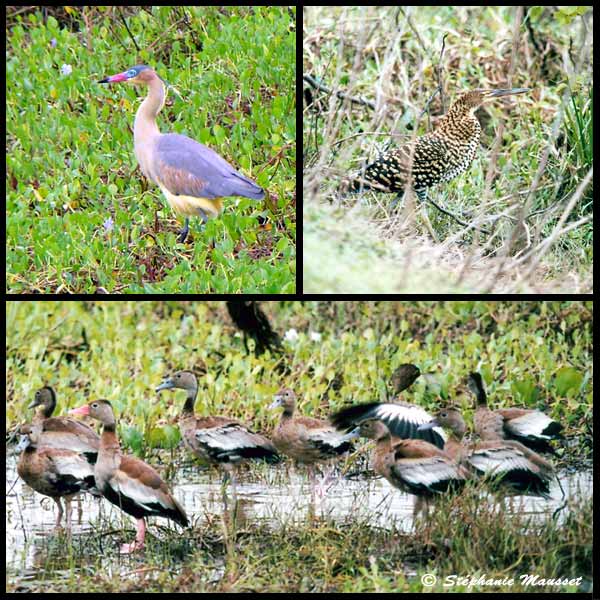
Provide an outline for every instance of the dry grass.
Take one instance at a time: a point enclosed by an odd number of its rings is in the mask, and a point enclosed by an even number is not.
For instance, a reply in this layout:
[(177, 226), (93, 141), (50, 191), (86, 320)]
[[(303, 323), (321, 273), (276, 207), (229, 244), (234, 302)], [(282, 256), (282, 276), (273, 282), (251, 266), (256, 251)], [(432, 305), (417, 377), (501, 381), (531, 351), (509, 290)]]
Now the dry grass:
[[(482, 149), (468, 173), (446, 185), (430, 189), (430, 197), (469, 222), (464, 228), (429, 205), (421, 206), (407, 195), (395, 208), (389, 207), (393, 196), (370, 191), (357, 194), (339, 194), (340, 183), (388, 146), (398, 144), (431, 130), (433, 119), (422, 113), (426, 105), (434, 117), (443, 114), (457, 92), (470, 87), (505, 87), (525, 85), (542, 77), (534, 43), (523, 31), (522, 14), (508, 9), (430, 8), (362, 8), (311, 7), (304, 10), (304, 72), (311, 80), (305, 83), (304, 108), (304, 285), (310, 293), (590, 293), (592, 289), (592, 213), (581, 208), (591, 195), (591, 174), (575, 176), (563, 143), (561, 98), (537, 84), (532, 93), (494, 104), (477, 112), (483, 128)], [(554, 65), (544, 76), (556, 77), (561, 65)], [(438, 85), (449, 95), (430, 97)], [(564, 40), (557, 31), (553, 44), (558, 47)], [(444, 54), (439, 52), (446, 32)], [(478, 226), (489, 230), (489, 234), (478, 232)]]

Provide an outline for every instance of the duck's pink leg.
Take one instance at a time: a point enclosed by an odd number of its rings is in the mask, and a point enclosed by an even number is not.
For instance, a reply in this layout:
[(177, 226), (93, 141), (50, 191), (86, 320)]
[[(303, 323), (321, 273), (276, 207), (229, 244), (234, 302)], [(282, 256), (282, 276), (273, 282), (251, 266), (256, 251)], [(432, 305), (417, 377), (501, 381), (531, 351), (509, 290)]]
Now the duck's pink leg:
[(143, 548), (144, 544), (145, 534), (146, 530), (145, 521), (143, 518), (137, 520), (137, 533), (135, 541), (129, 544), (124, 544), (121, 546), (120, 553), (122, 554), (126, 554), (134, 552)]

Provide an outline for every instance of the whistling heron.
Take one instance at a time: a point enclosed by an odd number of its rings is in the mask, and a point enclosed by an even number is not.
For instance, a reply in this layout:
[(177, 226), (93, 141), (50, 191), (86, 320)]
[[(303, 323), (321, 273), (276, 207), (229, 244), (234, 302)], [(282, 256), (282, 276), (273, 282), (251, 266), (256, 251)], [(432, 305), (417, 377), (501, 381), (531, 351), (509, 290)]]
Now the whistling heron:
[(176, 134), (161, 134), (155, 120), (163, 106), (166, 96), (165, 83), (152, 68), (145, 65), (138, 65), (126, 71), (103, 79), (99, 83), (128, 82), (147, 86), (149, 91), (137, 112), (134, 124), (134, 145), (136, 158), (144, 175), (160, 187), (174, 211), (185, 216), (185, 224), (177, 240), (183, 243), (188, 233), (190, 216), (199, 216), (204, 224), (209, 217), (216, 217), (223, 211), (222, 197), (241, 196), (257, 200), (264, 198), (264, 190), (254, 182), (237, 171), (217, 153), (200, 143), (184, 135)]

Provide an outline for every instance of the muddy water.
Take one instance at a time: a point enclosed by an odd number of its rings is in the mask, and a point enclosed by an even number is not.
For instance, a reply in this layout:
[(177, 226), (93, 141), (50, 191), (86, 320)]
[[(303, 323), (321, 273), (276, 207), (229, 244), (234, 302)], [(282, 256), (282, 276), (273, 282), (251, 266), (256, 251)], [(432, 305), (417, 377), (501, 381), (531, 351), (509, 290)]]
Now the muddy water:
[[(237, 482), (238, 526), (243, 526), (244, 522), (266, 524), (276, 529), (283, 523), (302, 522), (313, 515), (344, 519), (350, 515), (369, 519), (372, 524), (408, 532), (413, 528), (412, 517), (414, 497), (394, 489), (382, 478), (362, 477), (334, 480), (322, 496), (318, 489), (313, 503), (311, 496), (311, 488), (304, 470), (286, 466), (261, 470), (251, 476), (242, 476)], [(111, 504), (86, 494), (80, 496), (80, 511), (77, 500), (73, 502), (73, 522), (71, 540), (54, 532), (56, 506), (51, 499), (35, 493), (19, 479), (16, 473), (16, 456), (7, 457), (6, 535), (6, 569), (36, 578), (36, 564), (46, 565), (44, 558), (55, 541), (54, 551), (60, 556), (65, 553), (65, 543), (71, 543), (75, 554), (79, 547), (84, 550), (90, 535), (98, 531), (107, 532), (102, 543), (108, 554), (116, 555), (120, 542), (133, 540), (136, 522)], [(217, 474), (193, 467), (178, 470), (178, 480), (170, 483), (175, 495), (184, 507), (192, 523), (220, 522), (224, 509), (221, 483)], [(565, 502), (556, 481), (551, 488), (551, 500), (521, 496), (505, 500), (506, 510), (532, 514), (543, 521)], [(592, 494), (592, 472), (561, 474), (561, 482), (566, 494), (566, 499), (586, 497)], [(157, 526), (178, 528), (165, 519), (150, 519), (149, 535), (162, 536)], [(232, 489), (230, 485), (227, 489), (228, 507), (232, 507)], [(560, 519), (568, 513), (563, 510)]]

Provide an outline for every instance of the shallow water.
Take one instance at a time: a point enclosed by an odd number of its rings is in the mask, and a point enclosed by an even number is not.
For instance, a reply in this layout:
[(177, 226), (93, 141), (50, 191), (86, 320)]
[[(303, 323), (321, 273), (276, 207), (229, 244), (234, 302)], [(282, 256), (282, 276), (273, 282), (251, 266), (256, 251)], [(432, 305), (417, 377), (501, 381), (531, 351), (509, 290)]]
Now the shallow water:
[[(240, 478), (237, 484), (238, 509), (236, 516), (238, 528), (246, 523), (266, 525), (275, 529), (289, 522), (303, 522), (312, 515), (336, 519), (347, 519), (349, 515), (367, 519), (377, 526), (408, 532), (413, 528), (412, 517), (414, 497), (393, 488), (382, 478), (366, 477), (333, 480), (324, 497), (316, 493), (314, 504), (311, 499), (311, 487), (304, 470), (286, 465), (262, 470)], [(96, 531), (107, 532), (101, 544), (111, 556), (118, 555), (119, 544), (134, 537), (135, 521), (110, 504), (87, 494), (80, 495), (82, 519), (78, 518), (77, 501), (73, 501), (73, 522), (70, 539), (55, 533), (56, 507), (54, 501), (38, 494), (25, 485), (16, 474), (16, 457), (10, 455), (7, 459), (6, 534), (6, 562), (8, 570), (20, 573), (21, 577), (36, 579), (36, 567), (48, 569), (48, 553), (56, 554), (58, 561), (65, 553), (65, 543), (72, 544), (75, 555), (79, 547), (85, 553), (87, 538)], [(221, 481), (216, 473), (193, 467), (178, 470), (177, 480), (169, 484), (194, 525), (220, 523), (224, 510)], [(580, 498), (592, 495), (592, 471), (561, 474), (561, 482), (566, 494), (564, 501), (556, 481), (551, 487), (552, 499), (519, 496), (503, 500), (507, 513), (511, 511), (530, 514), (543, 521), (569, 498)], [(167, 527), (180, 531), (179, 527), (164, 519), (152, 518), (149, 525), (149, 534), (160, 538), (162, 528)], [(232, 505), (232, 487), (228, 486), (228, 507)], [(56, 564), (55, 577), (64, 565)], [(565, 518), (568, 511), (563, 509), (558, 518)], [(67, 567), (65, 576), (72, 572)]]

